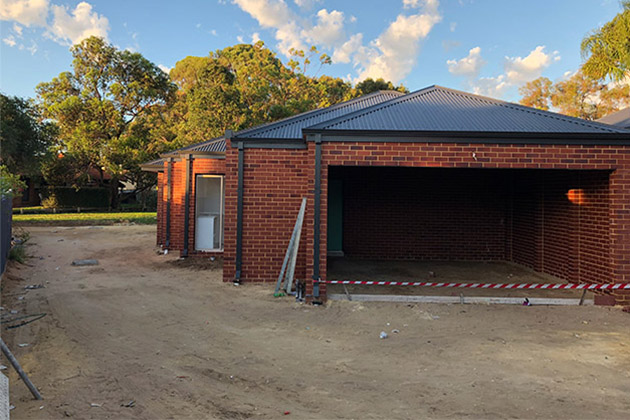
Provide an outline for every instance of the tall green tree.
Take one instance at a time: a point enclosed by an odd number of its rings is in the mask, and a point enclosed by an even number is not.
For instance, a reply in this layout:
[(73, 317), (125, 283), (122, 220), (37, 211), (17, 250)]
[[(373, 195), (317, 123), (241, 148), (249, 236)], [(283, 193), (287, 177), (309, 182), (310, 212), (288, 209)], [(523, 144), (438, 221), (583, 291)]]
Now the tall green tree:
[(56, 128), (54, 124), (42, 121), (42, 117), (37, 107), (27, 100), (21, 98), (8, 96), (0, 94), (0, 164), (5, 166), (7, 171), (17, 175), (28, 176), (40, 175), (42, 162), (49, 156), (49, 149), (55, 141)]
[(314, 46), (306, 52), (293, 50), (291, 58), (285, 66), (274, 52), (265, 47), (263, 42), (259, 41), (254, 45), (240, 44), (212, 52), (207, 57), (188, 57), (178, 62), (170, 72), (170, 77), (179, 88), (176, 103), (169, 110), (170, 132), (175, 134), (174, 147), (180, 147), (222, 135), (226, 129), (240, 130), (277, 120), (317, 108), (328, 106), (381, 89), (407, 90), (403, 86), (395, 86), (390, 82), (369, 79), (361, 83), (355, 89), (348, 81), (324, 75), (318, 76), (306, 74), (312, 71), (316, 74), (332, 60), (325, 54), (320, 54)]
[[(138, 183), (144, 180), (139, 164), (156, 156), (146, 152), (160, 149), (149, 134), (150, 128), (145, 126), (153, 113), (165, 112), (173, 97), (176, 88), (162, 70), (138, 53), (119, 50), (98, 37), (89, 37), (71, 48), (73, 58), (72, 71), (62, 73), (51, 81), (37, 85), (37, 94), (45, 117), (54, 120), (58, 125), (64, 154), (72, 155), (74, 160), (85, 163), (99, 171), (98, 183), (104, 185), (106, 172), (112, 177), (110, 185), (115, 189), (119, 180), (126, 179)], [(115, 206), (117, 194), (112, 194)]]
[(621, 2), (623, 10), (612, 19), (612, 20), (583, 39), (581, 46), (582, 55), (586, 58), (583, 68), (584, 73), (593, 78), (598, 79), (609, 77), (613, 80), (620, 81), (629, 76), (630, 76), (630, 0), (625, 0)]
[(551, 106), (560, 113), (589, 120), (595, 120), (630, 105), (630, 87), (626, 85), (613, 83), (606, 85), (599, 79), (594, 79), (579, 71), (568, 79), (553, 84), (549, 79), (542, 77), (530, 82), (518, 89), (523, 96), (519, 103), (545, 110)]
[(520, 102), (523, 105), (543, 110), (549, 110), (550, 104), (552, 81), (545, 77), (539, 77), (538, 79), (528, 82), (523, 86), (519, 88), (519, 93), (523, 96)]
[(390, 81), (386, 81), (381, 78), (374, 80), (372, 78), (368, 78), (358, 83), (355, 87), (355, 95), (360, 96), (375, 92), (381, 90), (393, 90), (405, 93), (409, 93), (409, 90), (403, 85), (396, 86)]

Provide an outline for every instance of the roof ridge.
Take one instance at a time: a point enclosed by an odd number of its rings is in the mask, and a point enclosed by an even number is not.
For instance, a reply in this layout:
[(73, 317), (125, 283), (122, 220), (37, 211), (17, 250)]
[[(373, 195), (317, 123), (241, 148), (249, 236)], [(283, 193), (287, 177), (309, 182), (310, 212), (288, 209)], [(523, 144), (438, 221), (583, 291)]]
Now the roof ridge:
[(187, 150), (203, 145), (206, 145), (224, 140), (224, 136), (220, 136), (210, 139), (211, 140), (206, 140), (186, 146), (166, 152), (165, 153), (165, 154), (169, 154)]
[(556, 112), (543, 110), (515, 103), (476, 94), (470, 93), (435, 85), (437, 87), (447, 92), (461, 96), (465, 96), (477, 101), (488, 102), (500, 106), (513, 109), (519, 111), (531, 113), (539, 115), (543, 117), (566, 121), (567, 122), (584, 126), (593, 126), (591, 127), (613, 132), (618, 131), (610, 128), (607, 124), (600, 123), (596, 121), (587, 120), (562, 114)]
[(367, 108), (361, 109), (345, 115), (340, 116), (331, 120), (322, 122), (306, 128), (320, 128), (330, 128), (342, 122), (349, 121), (357, 118), (361, 115), (368, 115), (377, 111), (383, 109), (411, 98), (415, 95), (419, 96), (435, 89), (436, 85), (432, 85), (413, 92), (409, 93), (372, 106)]
[(238, 137), (243, 134), (249, 134), (253, 132), (257, 132), (260, 134), (270, 130), (272, 126), (285, 124), (288, 125), (295, 123), (306, 118), (312, 114), (319, 113), (324, 114), (332, 112), (337, 109), (349, 106), (358, 102), (364, 101), (377, 95), (390, 94), (395, 94), (403, 97), (405, 94), (401, 92), (393, 90), (379, 90), (374, 92), (331, 105), (327, 107), (318, 108), (278, 120), (246, 129), (236, 133), (235, 137)]
[(397, 98), (360, 110), (308, 127), (310, 129), (321, 129), (332, 128), (336, 125), (369, 115), (382, 109), (385, 109), (437, 91), (442, 91), (446, 93), (463, 97), (479, 102), (484, 102), (492, 105), (499, 106), (517, 111), (535, 114), (546, 118), (550, 118), (569, 123), (592, 128), (606, 132), (616, 133), (620, 132), (622, 133), (630, 131), (622, 128), (612, 127), (609, 125), (595, 121), (591, 121), (565, 115), (554, 112), (541, 110), (514, 103), (488, 97), (445, 87), (438, 85), (432, 85)]

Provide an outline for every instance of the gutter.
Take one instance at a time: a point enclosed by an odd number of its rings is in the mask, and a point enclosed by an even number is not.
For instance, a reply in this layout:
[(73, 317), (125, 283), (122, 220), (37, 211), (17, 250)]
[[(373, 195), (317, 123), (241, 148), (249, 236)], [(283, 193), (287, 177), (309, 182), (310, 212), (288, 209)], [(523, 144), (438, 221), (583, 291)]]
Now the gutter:
[(317, 135), (325, 136), (325, 141), (329, 142), (342, 141), (365, 142), (395, 142), (418, 143), (465, 143), (522, 144), (542, 144), (611, 145), (630, 145), (630, 132), (573, 133), (523, 132), (506, 132), (454, 131), (445, 132), (441, 131), (407, 131), (385, 130), (348, 130), (304, 128), (303, 133), (307, 135), (307, 141), (311, 141)]

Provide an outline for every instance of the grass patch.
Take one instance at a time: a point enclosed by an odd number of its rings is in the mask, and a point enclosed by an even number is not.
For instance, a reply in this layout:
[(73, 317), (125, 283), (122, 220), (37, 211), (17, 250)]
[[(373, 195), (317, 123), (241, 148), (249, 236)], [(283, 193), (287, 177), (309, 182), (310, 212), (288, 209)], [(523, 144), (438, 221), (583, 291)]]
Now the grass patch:
[(64, 225), (68, 226), (77, 225), (110, 225), (118, 223), (156, 224), (156, 212), (103, 212), (101, 213), (69, 213), (47, 214), (21, 214), (13, 215), (13, 223), (20, 225)]
[(8, 255), (8, 259), (23, 264), (25, 263), (27, 257), (26, 252), (24, 245), (14, 245), (10, 250)]

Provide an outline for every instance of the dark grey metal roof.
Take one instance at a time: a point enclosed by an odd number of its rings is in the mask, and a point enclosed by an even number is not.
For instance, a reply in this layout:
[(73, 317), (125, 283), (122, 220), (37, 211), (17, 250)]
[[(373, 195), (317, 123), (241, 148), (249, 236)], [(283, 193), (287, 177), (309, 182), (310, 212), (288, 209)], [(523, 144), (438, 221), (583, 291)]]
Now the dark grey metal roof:
[(630, 107), (623, 109), (614, 113), (608, 115), (597, 120), (599, 122), (620, 127), (627, 129), (630, 129)]
[(360, 97), (331, 106), (310, 111), (303, 113), (274, 122), (237, 132), (234, 138), (297, 139), (302, 139), (302, 129), (310, 126), (382, 103), (405, 95), (397, 91), (378, 91)]
[(178, 152), (188, 151), (193, 152), (225, 152), (225, 140), (222, 136), (208, 141), (192, 145), (185, 148), (179, 149)]
[(146, 162), (140, 165), (141, 169), (148, 172), (159, 172), (163, 170), (164, 163), (164, 159), (157, 159), (152, 161)]
[(375, 134), (386, 132), (435, 132), (466, 133), (512, 133), (533, 134), (537, 133), (554, 134), (581, 134), (630, 133), (630, 131), (600, 123), (579, 119), (480, 96), (437, 86), (432, 86), (384, 103), (308, 127), (304, 132), (371, 132)]

